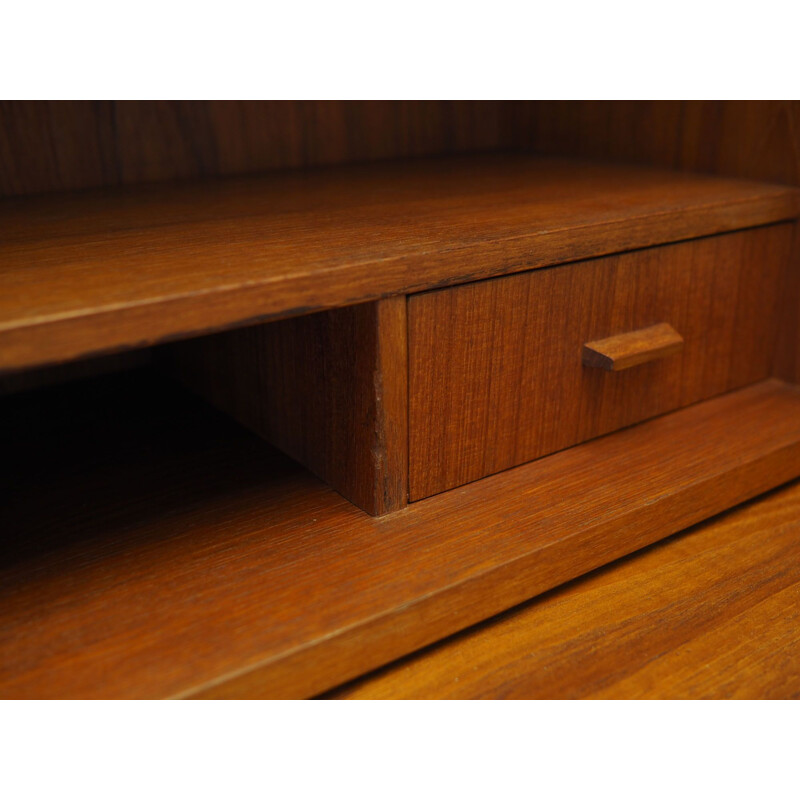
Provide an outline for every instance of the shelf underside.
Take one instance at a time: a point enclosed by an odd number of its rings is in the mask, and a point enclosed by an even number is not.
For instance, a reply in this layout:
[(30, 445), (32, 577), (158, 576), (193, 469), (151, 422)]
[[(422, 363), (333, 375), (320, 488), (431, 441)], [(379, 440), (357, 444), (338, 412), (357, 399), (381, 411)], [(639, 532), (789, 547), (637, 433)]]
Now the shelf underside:
[(773, 380), (671, 414), (421, 502), (382, 518), (371, 518), (252, 435), (184, 394), (136, 373), (5, 399), (2, 408), (4, 463), (0, 581), (0, 697), (310, 696), (342, 683), (738, 503), (800, 474), (800, 391)]
[(790, 219), (800, 211), (795, 188), (645, 168), (513, 155), (491, 155), (341, 167), (199, 183), (152, 185), (6, 200), (0, 204), (0, 371), (21, 369), (251, 323), (626, 250)]

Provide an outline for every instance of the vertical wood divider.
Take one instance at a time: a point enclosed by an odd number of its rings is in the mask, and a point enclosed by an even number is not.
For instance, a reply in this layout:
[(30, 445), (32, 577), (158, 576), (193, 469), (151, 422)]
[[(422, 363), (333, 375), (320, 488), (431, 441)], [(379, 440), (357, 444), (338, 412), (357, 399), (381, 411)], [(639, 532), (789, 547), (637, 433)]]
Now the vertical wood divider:
[(406, 297), (400, 296), (199, 338), (165, 347), (164, 365), (187, 386), (310, 469), (350, 501), (372, 515), (382, 515), (406, 506), (408, 477)]
[(773, 375), (789, 382), (800, 383), (800, 223), (795, 222), (791, 253), (782, 281), (782, 306), (778, 310), (780, 322), (778, 339), (773, 370)]

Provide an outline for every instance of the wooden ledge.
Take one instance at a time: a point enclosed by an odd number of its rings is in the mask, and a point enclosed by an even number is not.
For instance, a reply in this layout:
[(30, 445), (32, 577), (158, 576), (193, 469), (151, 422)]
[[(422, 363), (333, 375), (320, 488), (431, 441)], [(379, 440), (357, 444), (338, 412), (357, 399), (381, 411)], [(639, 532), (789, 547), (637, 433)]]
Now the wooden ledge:
[(245, 431), (181, 395), (160, 423), (154, 420), (164, 401), (163, 388), (145, 399), (124, 388), (117, 395), (102, 393), (93, 405), (85, 389), (77, 392), (81, 418), (71, 414), (63, 389), (54, 408), (67, 416), (63, 426), (26, 401), (20, 412), (49, 422), (39, 441), (15, 434), (5, 446), (7, 463), (14, 464), (13, 490), (3, 508), (3, 531), (9, 532), (0, 569), (0, 697), (296, 697), (316, 694), (382, 665), (800, 475), (800, 390), (771, 380), (656, 419), (418, 503), (382, 518), (371, 518)]
[(0, 372), (178, 339), (217, 330), (626, 250), (786, 220), (799, 215), (798, 192), (795, 188), (646, 168), (514, 155), (495, 155), (394, 162), (185, 184), (167, 184), (13, 199), (0, 202)]
[(800, 696), (800, 514), (800, 482), (796, 481), (582, 578), (331, 693), (330, 699), (788, 699)]

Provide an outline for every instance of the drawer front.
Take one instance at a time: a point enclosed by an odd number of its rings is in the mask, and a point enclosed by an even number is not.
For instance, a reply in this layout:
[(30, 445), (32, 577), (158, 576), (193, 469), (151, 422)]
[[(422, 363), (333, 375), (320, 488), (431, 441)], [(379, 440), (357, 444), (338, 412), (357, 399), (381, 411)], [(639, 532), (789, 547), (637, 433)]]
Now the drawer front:
[[(409, 347), (409, 494), (413, 501), (514, 466), (645, 419), (766, 378), (770, 375), (779, 315), (780, 285), (789, 254), (793, 226), (782, 224), (565, 265), (411, 296), (408, 305)], [(641, 351), (642, 358), (617, 358), (618, 371), (587, 365), (585, 345), (621, 335), (660, 325), (654, 336), (669, 343), (676, 333), (683, 345), (648, 348), (649, 333), (613, 341), (611, 349)]]

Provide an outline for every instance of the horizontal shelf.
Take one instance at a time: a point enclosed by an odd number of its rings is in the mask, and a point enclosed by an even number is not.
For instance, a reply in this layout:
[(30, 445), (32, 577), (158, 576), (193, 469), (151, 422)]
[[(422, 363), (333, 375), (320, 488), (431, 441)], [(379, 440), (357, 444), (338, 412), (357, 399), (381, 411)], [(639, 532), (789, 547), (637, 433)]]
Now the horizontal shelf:
[(0, 508), (0, 697), (160, 697), (309, 696), (338, 685), (716, 513), (800, 474), (800, 390), (772, 380), (659, 418), (418, 503), (382, 518), (369, 517), (263, 442), (190, 397), (136, 373), (2, 400), (5, 499)]
[(342, 699), (777, 699), (800, 698), (800, 507), (800, 481), (784, 487), (533, 600), (494, 619), (330, 693), (327, 697)]
[(795, 188), (643, 168), (514, 155), (494, 155), (361, 165), (199, 183), (154, 185), (12, 199), (0, 203), (0, 370), (12, 370), (160, 342), (233, 326), (272, 319), (625, 250), (785, 220), (799, 214), (798, 193)]

